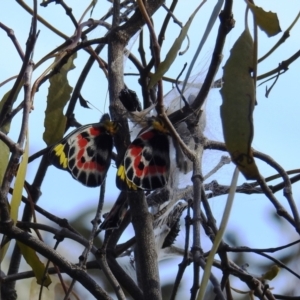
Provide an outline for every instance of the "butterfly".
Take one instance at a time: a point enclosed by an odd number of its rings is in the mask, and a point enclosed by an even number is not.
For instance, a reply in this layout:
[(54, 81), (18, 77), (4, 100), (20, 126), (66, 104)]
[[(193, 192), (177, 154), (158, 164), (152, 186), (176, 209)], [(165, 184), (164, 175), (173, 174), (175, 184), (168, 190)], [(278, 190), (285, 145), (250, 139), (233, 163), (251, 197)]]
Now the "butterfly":
[(120, 165), (117, 172), (116, 183), (117, 187), (121, 190), (130, 190), (135, 191), (139, 189), (146, 190), (153, 190), (165, 186), (168, 180), (170, 168), (169, 143), (168, 131), (162, 120), (158, 118), (153, 118), (150, 122), (150, 128), (142, 131), (134, 141), (129, 146), (125, 154), (123, 162)]
[(77, 129), (72, 132), (51, 148), (49, 155), (50, 162), (57, 168), (68, 171), (73, 177), (84, 185), (90, 187), (95, 187), (101, 185), (105, 177), (110, 164), (113, 145), (113, 136), (117, 131), (119, 126), (116, 122), (108, 120), (103, 121), (103, 122), (85, 125)]

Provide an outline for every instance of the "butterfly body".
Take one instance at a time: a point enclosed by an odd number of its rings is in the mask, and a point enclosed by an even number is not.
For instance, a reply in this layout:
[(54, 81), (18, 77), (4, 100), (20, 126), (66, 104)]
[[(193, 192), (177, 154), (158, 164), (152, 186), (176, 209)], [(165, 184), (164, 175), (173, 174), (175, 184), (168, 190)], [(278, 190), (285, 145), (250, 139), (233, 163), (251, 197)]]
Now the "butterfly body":
[(89, 187), (95, 187), (101, 185), (105, 177), (110, 164), (113, 145), (113, 136), (118, 128), (118, 123), (111, 121), (104, 121), (106, 122), (86, 125), (79, 128), (72, 132), (63, 139), (50, 150), (49, 157), (51, 163), (58, 168), (68, 171), (76, 180)]
[(117, 174), (117, 180), (116, 178), (117, 187), (122, 190), (136, 190), (140, 189), (145, 190), (153, 190), (165, 186), (169, 176), (170, 163), (169, 150), (169, 143), (168, 132), (161, 120), (154, 119), (149, 130), (140, 133), (136, 139), (131, 143), (126, 152), (123, 163), (119, 167)]

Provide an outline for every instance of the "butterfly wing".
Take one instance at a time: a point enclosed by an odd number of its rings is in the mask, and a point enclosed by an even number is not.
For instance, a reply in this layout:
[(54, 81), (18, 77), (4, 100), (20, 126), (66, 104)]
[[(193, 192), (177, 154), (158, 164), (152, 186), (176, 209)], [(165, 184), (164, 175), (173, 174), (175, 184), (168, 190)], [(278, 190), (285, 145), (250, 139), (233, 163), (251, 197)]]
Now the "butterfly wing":
[(49, 155), (51, 163), (58, 168), (68, 171), (76, 180), (89, 187), (95, 187), (101, 185), (104, 179), (110, 165), (113, 142), (112, 135), (108, 132), (106, 124), (97, 123), (84, 126), (72, 132), (59, 143), (53, 147)]
[(117, 175), (117, 185), (120, 190), (135, 190), (139, 189), (148, 190), (152, 190), (163, 187), (167, 182), (169, 175), (170, 164), (169, 151), (169, 143), (168, 136), (164, 133), (156, 129), (152, 129), (145, 132), (140, 135), (131, 143), (126, 152), (123, 164), (120, 165)]

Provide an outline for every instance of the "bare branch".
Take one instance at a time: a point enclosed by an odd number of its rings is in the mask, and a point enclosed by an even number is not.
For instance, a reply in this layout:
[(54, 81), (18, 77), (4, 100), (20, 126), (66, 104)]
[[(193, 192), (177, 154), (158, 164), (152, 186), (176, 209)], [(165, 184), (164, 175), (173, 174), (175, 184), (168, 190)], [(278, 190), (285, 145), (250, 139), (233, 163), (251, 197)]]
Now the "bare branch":
[(0, 28), (1, 28), (5, 31), (12, 41), (19, 55), (22, 60), (24, 59), (24, 53), (15, 35), (13, 30), (7, 27), (7, 26), (0, 22)]

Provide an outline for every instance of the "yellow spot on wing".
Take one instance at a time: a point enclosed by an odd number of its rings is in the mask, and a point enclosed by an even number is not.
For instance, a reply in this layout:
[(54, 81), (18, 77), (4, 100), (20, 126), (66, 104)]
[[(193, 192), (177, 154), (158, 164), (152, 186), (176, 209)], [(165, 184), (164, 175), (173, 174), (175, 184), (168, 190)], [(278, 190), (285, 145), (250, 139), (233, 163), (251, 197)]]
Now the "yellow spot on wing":
[(117, 176), (120, 177), (121, 180), (124, 181), (126, 180), (125, 169), (123, 165), (120, 165), (117, 172)]
[(63, 168), (67, 168), (68, 164), (68, 160), (64, 151), (64, 146), (63, 144), (59, 144), (55, 147), (54, 147), (53, 151), (55, 151), (55, 155), (59, 157), (59, 163)]
[(124, 166), (124, 165), (121, 164), (118, 169), (117, 174), (117, 175), (122, 181), (126, 181), (126, 185), (127, 185), (129, 189), (136, 190), (137, 190), (137, 186), (127, 178), (126, 173)]

